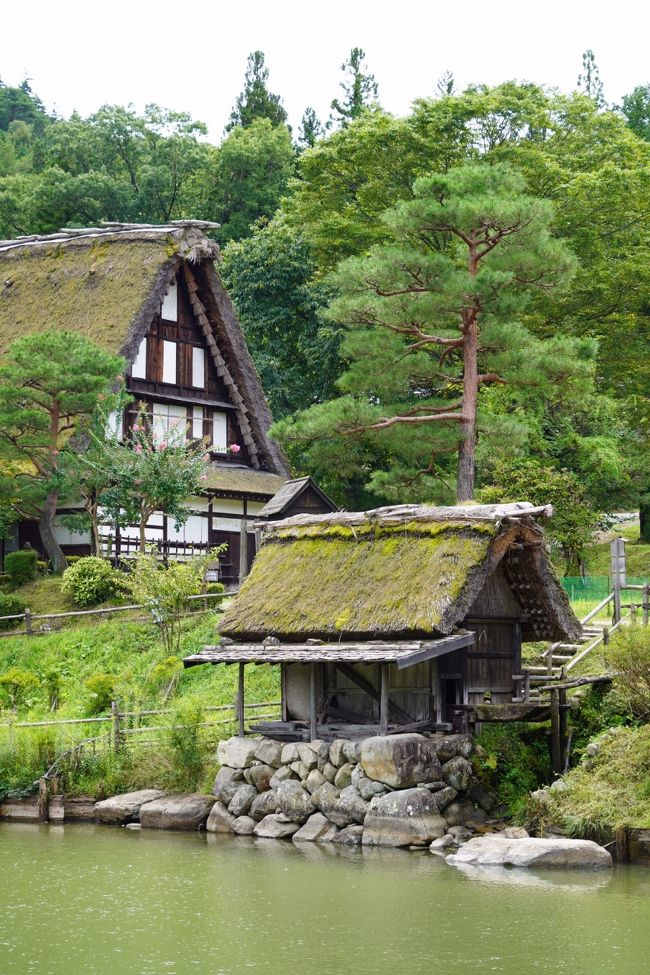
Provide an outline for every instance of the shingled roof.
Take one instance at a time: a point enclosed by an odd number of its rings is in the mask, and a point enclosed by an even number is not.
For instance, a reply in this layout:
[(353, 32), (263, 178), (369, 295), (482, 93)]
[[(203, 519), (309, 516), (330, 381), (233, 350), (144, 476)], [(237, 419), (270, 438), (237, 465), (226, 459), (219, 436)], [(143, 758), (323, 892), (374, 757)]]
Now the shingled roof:
[(486, 582), (500, 565), (521, 608), (523, 638), (530, 640), (576, 638), (580, 629), (567, 597), (552, 569), (540, 529), (533, 519), (550, 515), (551, 508), (524, 504), (438, 508), (408, 505), (357, 513), (342, 512), (315, 516), (301, 515), (270, 525), (248, 578), (222, 618), (221, 634), (239, 641), (259, 641), (269, 636), (296, 643), (311, 637), (328, 640), (429, 638), (451, 634), (468, 614)]
[(83, 333), (108, 352), (123, 355), (129, 365), (133, 364), (138, 348), (174, 277), (182, 270), (197, 310), (205, 319), (201, 323), (220, 375), (226, 373), (242, 417), (244, 438), (249, 427), (254, 465), (280, 475), (288, 475), (288, 464), (279, 446), (267, 436), (272, 418), (234, 309), (214, 266), (220, 250), (205, 232), (217, 225), (202, 221), (173, 221), (166, 225), (110, 224), (0, 242), (0, 358), (15, 338), (56, 328)]

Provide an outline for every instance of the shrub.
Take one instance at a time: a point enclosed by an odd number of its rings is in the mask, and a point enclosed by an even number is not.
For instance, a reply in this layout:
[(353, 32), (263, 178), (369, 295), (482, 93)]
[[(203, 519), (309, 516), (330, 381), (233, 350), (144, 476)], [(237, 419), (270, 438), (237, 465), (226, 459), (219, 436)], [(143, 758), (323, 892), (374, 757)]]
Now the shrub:
[(615, 673), (613, 692), (618, 700), (633, 718), (646, 722), (650, 721), (650, 627), (631, 626), (618, 630), (606, 651), (605, 656), (608, 667)]
[(105, 673), (97, 673), (88, 678), (85, 682), (85, 686), (89, 692), (89, 699), (88, 710), (91, 715), (99, 714), (109, 709), (115, 697), (115, 691), (116, 679), (114, 675)]
[(82, 607), (94, 605), (112, 597), (123, 591), (124, 583), (120, 573), (113, 569), (108, 561), (94, 556), (80, 558), (63, 573), (61, 588), (62, 592), (71, 598), (75, 604)]
[(5, 571), (9, 576), (11, 584), (14, 588), (18, 588), (28, 582), (32, 581), (37, 576), (37, 571), (38, 553), (33, 549), (24, 549), (19, 551), (8, 553), (5, 557)]
[(43, 560), (37, 560), (36, 567), (37, 565), (37, 573), (41, 575), (46, 575), (48, 571), (48, 562)]
[[(19, 597), (15, 595), (0, 593), (0, 617), (24, 613), (26, 607), (24, 601)], [(0, 620), (0, 629), (10, 629), (20, 625), (21, 619), (17, 620)]]
[(10, 706), (15, 709), (22, 703), (28, 691), (37, 688), (39, 681), (34, 673), (15, 667), (11, 667), (4, 673), (0, 675), (0, 689), (5, 692), (9, 700)]

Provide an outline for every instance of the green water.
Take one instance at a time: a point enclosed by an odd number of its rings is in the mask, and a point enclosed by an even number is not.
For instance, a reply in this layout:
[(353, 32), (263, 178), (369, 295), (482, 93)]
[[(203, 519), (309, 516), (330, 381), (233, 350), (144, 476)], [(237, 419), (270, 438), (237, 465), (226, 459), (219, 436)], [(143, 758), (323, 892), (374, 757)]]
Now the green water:
[(330, 975), (404, 975), (472, 973), (603, 975), (643, 975), (650, 970), (650, 870), (628, 867), (605, 873), (498, 871), (465, 874), (426, 853), (386, 850), (367, 853), (279, 841), (135, 831), (91, 826), (43, 827), (2, 824), (0, 828), (0, 975), (184, 975), (197, 972), (206, 975)]

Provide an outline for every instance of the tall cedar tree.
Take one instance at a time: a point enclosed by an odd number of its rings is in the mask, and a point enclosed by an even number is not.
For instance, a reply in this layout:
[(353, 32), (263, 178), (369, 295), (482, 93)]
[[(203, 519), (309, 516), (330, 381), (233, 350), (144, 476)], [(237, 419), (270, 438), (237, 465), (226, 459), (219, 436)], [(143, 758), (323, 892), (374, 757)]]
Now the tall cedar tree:
[(312, 107), (307, 107), (304, 112), (302, 118), (297, 142), (300, 149), (313, 148), (316, 143), (324, 134), (324, 128), (319, 119), (315, 111)]
[(57, 472), (59, 454), (80, 423), (94, 413), (99, 399), (115, 382), (125, 362), (120, 358), (106, 353), (84, 336), (70, 332), (49, 331), (38, 335), (23, 336), (12, 343), (0, 368), (0, 455), (9, 462), (17, 462), (22, 470), (17, 480), (28, 480), (40, 495), (40, 512), (39, 527), (42, 541), (55, 573), (60, 573), (67, 567), (65, 557), (55, 537), (54, 525), (58, 496), (53, 480)]
[(262, 51), (258, 50), (251, 53), (248, 58), (243, 91), (237, 97), (228, 123), (225, 128), (227, 133), (239, 126), (246, 128), (257, 118), (268, 118), (274, 126), (279, 124), (286, 123), (287, 117), (286, 111), (282, 105), (280, 96), (269, 91), (267, 84), (269, 70), (265, 65), (265, 56)]
[[(402, 202), (382, 215), (392, 240), (372, 248), (367, 256), (344, 261), (335, 278), (343, 295), (331, 305), (331, 316), (350, 328), (341, 350), (349, 366), (338, 385), (348, 396), (348, 416), (341, 400), (317, 408), (323, 421), (317, 435), (331, 437), (333, 426), (343, 438), (385, 432), (390, 437), (393, 471), (397, 469), (396, 456), (405, 457), (423, 427), (429, 431), (420, 441), (418, 450), (426, 449), (425, 466), (414, 471), (411, 457), (410, 481), (423, 474), (436, 476), (439, 452), (458, 451), (457, 498), (461, 502), (473, 498), (479, 393), (486, 385), (511, 383), (537, 384), (571, 375), (580, 352), (575, 343), (561, 337), (547, 342), (537, 340), (516, 320), (533, 289), (553, 289), (569, 275), (574, 262), (566, 247), (550, 235), (551, 204), (525, 195), (523, 178), (503, 164), (462, 166), (445, 175), (420, 178), (414, 185), (414, 199)], [(284, 432), (288, 440), (301, 438), (301, 427), (314, 437), (314, 413), (309, 410)]]
[(340, 83), (344, 98), (335, 98), (331, 103), (331, 109), (335, 114), (330, 121), (330, 125), (335, 122), (344, 128), (352, 120), (358, 118), (367, 107), (378, 98), (378, 85), (373, 75), (366, 72), (365, 53), (360, 47), (354, 47), (351, 51), (348, 60), (340, 67), (346, 73), (346, 80)]

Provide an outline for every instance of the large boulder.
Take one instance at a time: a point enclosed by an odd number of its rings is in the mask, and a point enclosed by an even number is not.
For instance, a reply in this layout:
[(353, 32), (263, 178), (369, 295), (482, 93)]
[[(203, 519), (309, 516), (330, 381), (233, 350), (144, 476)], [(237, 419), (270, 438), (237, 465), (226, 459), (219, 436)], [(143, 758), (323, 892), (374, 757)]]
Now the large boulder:
[(176, 830), (196, 830), (205, 826), (210, 812), (216, 801), (215, 797), (196, 793), (189, 794), (176, 794), (168, 795), (144, 804), (140, 808), (139, 818), (142, 828), (152, 828)]
[(344, 739), (337, 739), (332, 741), (329, 747), (329, 761), (334, 767), (338, 768), (345, 764), (347, 760), (344, 749), (347, 743)]
[(217, 833), (231, 833), (236, 819), (228, 810), (225, 804), (217, 799), (211, 810), (206, 823), (206, 831)]
[(253, 831), (254, 835), (263, 838), (290, 838), (299, 828), (299, 824), (292, 821), (282, 814), (268, 815), (255, 826)]
[(248, 768), (256, 758), (256, 752), (259, 745), (259, 740), (251, 738), (232, 737), (229, 739), (219, 742), (217, 749), (217, 758), (220, 765), (238, 769)]
[(233, 824), (232, 830), (237, 835), (252, 835), (256, 824), (250, 816), (244, 815), (243, 816), (236, 818)]
[(316, 768), (309, 773), (304, 783), (305, 788), (312, 794), (324, 784), (327, 780), (323, 773)]
[(459, 734), (457, 735), (446, 735), (441, 739), (436, 741), (436, 748), (440, 761), (444, 763), (457, 756), (468, 758), (471, 756), (474, 749), (474, 744), (471, 736)]
[(268, 815), (278, 813), (280, 810), (277, 794), (274, 790), (269, 790), (259, 795), (254, 799), (248, 814), (256, 821), (260, 821)]
[(442, 766), (442, 775), (444, 782), (458, 792), (467, 790), (473, 775), (473, 770), (471, 762), (461, 756), (455, 756)]
[(440, 780), (441, 776), (441, 768), (434, 741), (418, 734), (397, 734), (391, 736), (375, 737), (364, 740), (361, 747), (361, 764), (366, 777), (392, 787), (402, 789), (414, 786), (419, 782)]
[(236, 769), (226, 766), (222, 766), (217, 773), (214, 784), (213, 793), (216, 798), (227, 805), (230, 803), (236, 791), (243, 782), (244, 777), (243, 773), (240, 769)]
[(294, 778), (294, 774), (288, 766), (280, 766), (270, 780), (269, 784), (271, 789), (277, 789), (281, 781)]
[(353, 824), (355, 820), (350, 813), (341, 803), (339, 790), (331, 784), (326, 782), (313, 795), (313, 800), (323, 814), (333, 823), (337, 826), (343, 828)]
[(469, 823), (485, 821), (486, 816), (484, 811), (477, 807), (467, 800), (455, 800), (444, 807), (444, 817), (449, 826), (454, 826), (458, 825), (465, 826)]
[(349, 846), (361, 846), (364, 829), (362, 825), (351, 825), (337, 832), (333, 837), (331, 843)]
[(279, 768), (282, 763), (282, 759), (283, 743), (266, 738), (263, 738), (256, 742), (255, 756), (259, 761), (274, 768)]
[(258, 793), (254, 785), (242, 784), (237, 790), (228, 806), (229, 812), (236, 817), (240, 817), (248, 814), (251, 808), (253, 802), (257, 797)]
[(473, 838), (463, 845), (459, 851), (446, 859), (448, 863), (499, 866), (546, 868), (568, 868), (599, 869), (612, 867), (612, 858), (608, 851), (591, 841), (567, 839), (509, 839), (502, 836), (487, 835)]
[(347, 762), (338, 769), (334, 781), (335, 788), (344, 789), (351, 785), (352, 781), (352, 773), (355, 766), (351, 763)]
[(288, 765), (294, 762), (299, 761), (300, 757), (297, 743), (288, 743), (283, 746), (281, 754), (281, 765)]
[(249, 780), (259, 793), (270, 789), (270, 781), (275, 773), (275, 769), (269, 765), (263, 764), (259, 764), (251, 767), (248, 771)]
[(363, 844), (383, 846), (425, 846), (446, 833), (446, 824), (438, 811), (434, 796), (425, 788), (412, 788), (373, 798), (364, 823)]
[(322, 813), (318, 812), (310, 816), (308, 820), (294, 833), (292, 838), (294, 843), (303, 842), (328, 842), (331, 840), (326, 837), (332, 837), (338, 830)]
[(96, 819), (103, 823), (118, 824), (129, 823), (137, 821), (141, 806), (145, 803), (160, 798), (165, 794), (160, 790), (154, 789), (145, 789), (112, 797), (96, 803), (94, 809)]
[(362, 825), (369, 809), (369, 803), (363, 799), (357, 789), (353, 786), (349, 786), (341, 790), (338, 800), (338, 808), (343, 812), (348, 815), (350, 819)]
[(286, 780), (277, 787), (277, 798), (281, 811), (287, 818), (300, 825), (304, 823), (317, 810), (310, 794), (304, 789), (300, 783), (293, 780)]

